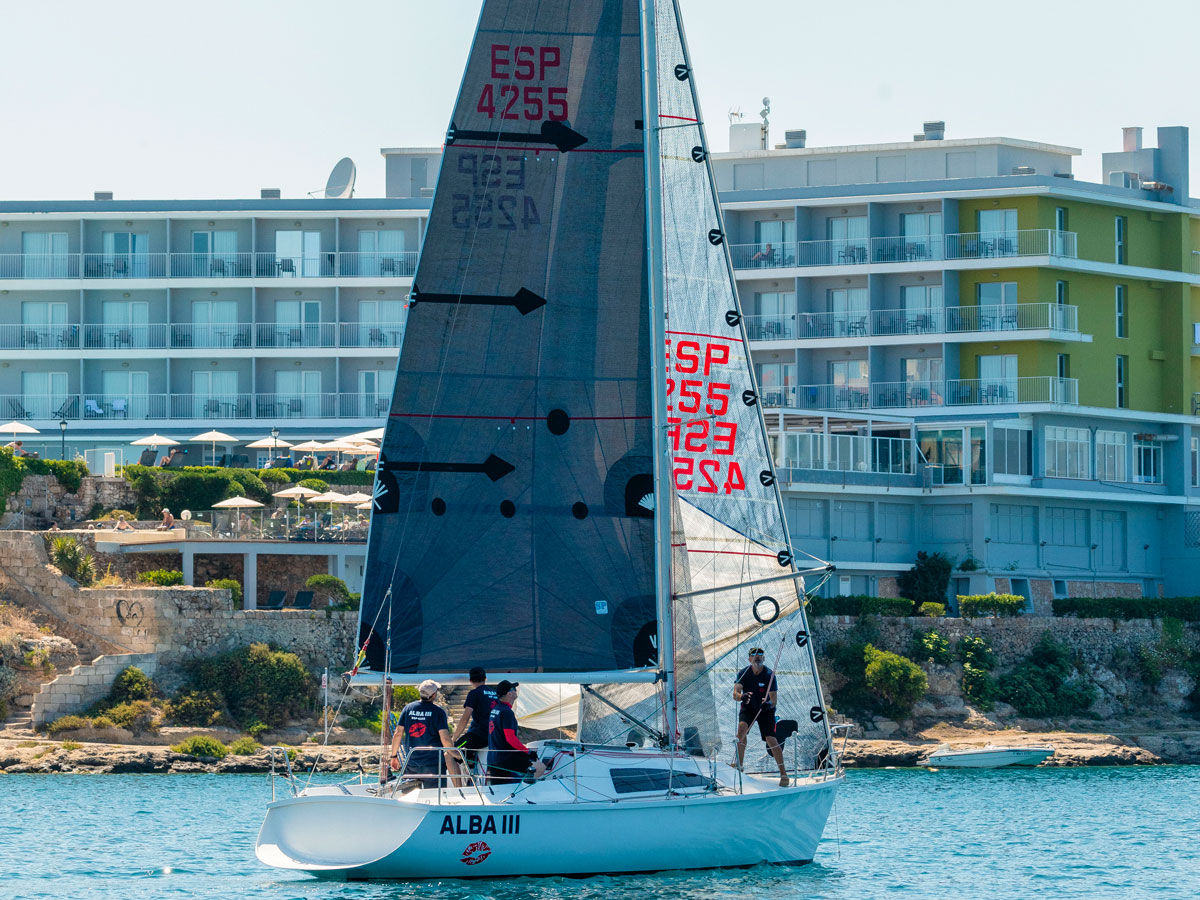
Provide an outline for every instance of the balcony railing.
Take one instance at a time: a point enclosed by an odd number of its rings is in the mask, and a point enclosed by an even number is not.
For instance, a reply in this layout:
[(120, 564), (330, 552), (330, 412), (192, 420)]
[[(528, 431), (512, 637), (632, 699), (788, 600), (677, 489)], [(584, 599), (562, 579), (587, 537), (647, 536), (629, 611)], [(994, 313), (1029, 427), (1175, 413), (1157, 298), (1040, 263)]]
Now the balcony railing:
[(49, 423), (61, 420), (110, 421), (161, 419), (237, 419), (326, 418), (378, 419), (386, 416), (391, 398), (380, 394), (337, 393), (134, 394), (84, 394), (38, 395), (20, 394), (0, 395), (0, 415), (19, 420), (45, 420)]
[(1020, 331), (1040, 329), (1077, 332), (1078, 307), (1047, 303), (1020, 303), (1003, 306), (993, 305), (919, 309), (889, 309), (853, 312), (822, 312), (745, 317), (747, 332), (751, 340), (775, 340), (934, 334), (947, 333)]
[(121, 253), (0, 254), (0, 279), (80, 279), (245, 278), (302, 278), (315, 277), (374, 278), (411, 277), (415, 272), (417, 251), (367, 253), (331, 251), (300, 255), (291, 255), (268, 252), (193, 253)]
[(905, 262), (918, 264), (936, 260), (976, 259), (1031, 256), (1053, 256), (1075, 258), (1077, 254), (1077, 235), (1072, 232), (1062, 232), (1051, 229), (1000, 231), (905, 237), (879, 237), (828, 241), (797, 241), (733, 245), (731, 249), (735, 268), (742, 269), (850, 265)]
[(778, 439), (776, 463), (780, 468), (903, 475), (914, 475), (920, 451), (911, 439), (809, 432), (784, 432), (773, 436)]
[(0, 350), (17, 349), (44, 351), (60, 349), (120, 350), (145, 349), (302, 348), (375, 348), (398, 347), (403, 339), (404, 325), (398, 322), (382, 323), (343, 322), (296, 325), (288, 323), (220, 323), (212, 324), (178, 323), (59, 325), (0, 325)]
[(1041, 404), (1074, 405), (1078, 403), (1078, 379), (1049, 376), (1029, 376), (1004, 379), (954, 379), (930, 381), (878, 382), (867, 385), (798, 385), (761, 389), (763, 407), (820, 410), (830, 409), (913, 408), (999, 404)]

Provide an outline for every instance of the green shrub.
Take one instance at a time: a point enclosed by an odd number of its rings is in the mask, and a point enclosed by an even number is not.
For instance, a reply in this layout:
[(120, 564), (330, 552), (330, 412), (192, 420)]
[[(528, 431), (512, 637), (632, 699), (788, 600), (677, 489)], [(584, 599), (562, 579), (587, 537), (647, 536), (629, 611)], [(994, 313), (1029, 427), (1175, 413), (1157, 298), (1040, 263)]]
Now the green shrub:
[(964, 695), (974, 707), (983, 711), (990, 711), (994, 706), (994, 701), (997, 690), (996, 682), (990, 672), (971, 663), (964, 663), (961, 684), (961, 688)]
[(926, 602), (919, 605), (916, 615), (924, 617), (940, 618), (945, 616), (947, 606), (943, 603)]
[(248, 723), (243, 730), (252, 738), (257, 738), (270, 729), (269, 726), (263, 722), (255, 720)]
[(12, 700), (16, 697), (18, 689), (19, 675), (11, 668), (0, 661), (0, 701), (5, 702)]
[(911, 616), (913, 611), (913, 602), (905, 598), (878, 597), (865, 595), (825, 597), (813, 596), (807, 599), (808, 616), (848, 615), (853, 616), (875, 615), (892, 616)]
[(178, 725), (198, 727), (209, 727), (218, 723), (222, 719), (223, 699), (217, 692), (209, 691), (184, 690), (164, 705), (164, 714), (168, 720)]
[(368, 485), (373, 483), (375, 472), (354, 470), (345, 472), (337, 471), (320, 471), (319, 479), (314, 479), (312, 470), (304, 470), (293, 468), (264, 469), (259, 473), (262, 480), (273, 485), (294, 484), (301, 483), (305, 480), (319, 480), (324, 482), (328, 485)]
[(52, 735), (58, 734), (65, 731), (70, 731), (92, 728), (92, 722), (89, 718), (78, 715), (64, 715), (51, 722), (47, 727), (47, 731)]
[(959, 658), (965, 665), (969, 664), (983, 670), (989, 671), (994, 668), (994, 653), (988, 641), (984, 637), (968, 636), (961, 637), (957, 649)]
[(158, 693), (152, 679), (136, 666), (130, 666), (121, 671), (114, 680), (109, 692), (108, 699), (109, 704), (115, 705), (138, 700), (152, 700)]
[(96, 570), (93, 558), (84, 552), (83, 548), (74, 537), (67, 535), (53, 536), (50, 545), (50, 560), (65, 575), (74, 579), (82, 586), (89, 586), (95, 580)]
[(199, 661), (191, 667), (191, 689), (210, 692), (221, 695), (225, 707), (238, 723), (262, 722), (277, 726), (301, 714), (310, 707), (315, 695), (314, 681), (298, 657), (292, 653), (274, 650), (264, 643), (255, 643), (248, 647)]
[(45, 475), (53, 475), (60, 485), (69, 493), (74, 494), (78, 492), (82, 482), (83, 477), (89, 474), (86, 464), (81, 461), (69, 460), (52, 460), (34, 459), (23, 457), (18, 460), (28, 474)]
[(136, 700), (113, 705), (104, 711), (104, 715), (112, 721), (117, 726), (128, 730), (135, 734), (155, 730), (154, 722), (155, 712), (151, 702), (147, 700)]
[(23, 659), (27, 668), (32, 669), (40, 669), (44, 671), (49, 671), (54, 668), (50, 660), (50, 654), (48, 649), (44, 647), (34, 647), (24, 653)]
[(1096, 689), (1082, 677), (1073, 675), (1074, 666), (1067, 649), (1055, 640), (1049, 632), (1044, 632), (1028, 657), (1010, 673), (1000, 678), (998, 696), (1023, 715), (1036, 718), (1065, 717), (1082, 713), (1095, 701)]
[(298, 482), (298, 486), (324, 493), (329, 490), (329, 483), (322, 478), (310, 477), (304, 478)]
[(1010, 617), (1020, 615), (1026, 606), (1026, 600), (1023, 596), (1008, 594), (993, 593), (978, 595), (959, 595), (958, 599), (960, 615), (966, 618), (974, 618), (990, 616), (1003, 617)]
[(249, 756), (253, 755), (262, 749), (262, 745), (252, 738), (243, 736), (235, 740), (228, 745), (228, 752), (233, 755), (242, 756)]
[(916, 664), (902, 656), (867, 644), (864, 649), (864, 673), (866, 686), (882, 700), (884, 711), (895, 718), (906, 718), (911, 712), (912, 706), (925, 695), (928, 688), (927, 676)]
[(343, 579), (327, 574), (318, 574), (309, 577), (305, 583), (305, 587), (313, 591), (315, 599), (320, 602), (316, 604), (341, 608), (349, 608), (350, 593)]
[(136, 520), (139, 518), (132, 512), (127, 510), (117, 509), (112, 509), (95, 518), (99, 521), (115, 521), (122, 517), (128, 520)]
[(1117, 620), (1165, 618), (1172, 618), (1188, 622), (1200, 622), (1200, 597), (1144, 598), (1087, 598), (1055, 598), (1052, 603), (1054, 616), (1072, 616), (1080, 618), (1107, 618)]
[(171, 746), (171, 750), (177, 753), (197, 757), (223, 759), (229, 752), (229, 748), (219, 740), (207, 735), (196, 735), (185, 739), (179, 743)]
[(111, 728), (116, 727), (115, 723), (106, 715), (99, 715), (91, 718), (91, 728), (98, 729)]
[(925, 631), (914, 632), (910, 655), (911, 659), (944, 665), (950, 662), (951, 657), (949, 640), (933, 629)]
[(183, 584), (183, 572), (177, 571), (159, 569), (146, 571), (138, 574), (136, 579), (140, 582), (160, 586), (174, 586)]
[(897, 586), (900, 594), (910, 598), (918, 605), (928, 602), (935, 603), (943, 602), (946, 595), (954, 563), (953, 559), (941, 553), (930, 554), (920, 551), (913, 567), (897, 576)]
[(82, 744), (78, 742), (68, 740), (63, 742), (60, 746), (63, 751), (70, 752), (81, 748)]
[(241, 608), (243, 601), (242, 587), (236, 579), (223, 578), (208, 581), (205, 586), (209, 588), (222, 589), (230, 589), (232, 602), (235, 608)]

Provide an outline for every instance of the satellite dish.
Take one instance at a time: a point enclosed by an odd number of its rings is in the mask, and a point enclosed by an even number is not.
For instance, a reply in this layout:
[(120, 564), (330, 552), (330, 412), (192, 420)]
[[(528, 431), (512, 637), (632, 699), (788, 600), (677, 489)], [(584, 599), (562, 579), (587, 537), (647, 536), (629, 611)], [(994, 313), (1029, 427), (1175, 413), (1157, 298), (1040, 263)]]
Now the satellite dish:
[(356, 168), (352, 158), (346, 157), (338, 161), (329, 175), (324, 195), (325, 199), (346, 199), (352, 197), (356, 178)]

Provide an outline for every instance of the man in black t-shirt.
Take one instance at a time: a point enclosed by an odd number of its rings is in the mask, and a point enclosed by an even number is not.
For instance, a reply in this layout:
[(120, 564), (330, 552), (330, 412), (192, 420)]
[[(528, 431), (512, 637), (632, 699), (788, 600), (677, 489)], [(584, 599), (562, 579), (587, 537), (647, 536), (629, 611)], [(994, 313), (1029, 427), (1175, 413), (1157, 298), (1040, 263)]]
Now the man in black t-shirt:
[(489, 722), (488, 779), (490, 784), (501, 784), (519, 782), (531, 768), (538, 778), (546, 772), (545, 765), (536, 758), (536, 753), (524, 745), (518, 738), (518, 723), (512, 705), (517, 700), (519, 683), (504, 680), (497, 685), (497, 701), (491, 712)]
[(777, 699), (777, 683), (774, 673), (764, 664), (765, 654), (761, 648), (752, 648), (749, 653), (750, 664), (738, 673), (733, 690), (734, 699), (740, 702), (737, 733), (737, 767), (742, 769), (746, 747), (746, 738), (751, 724), (757, 724), (761, 737), (777, 763), (780, 774), (780, 786), (787, 786), (789, 782), (783, 760), (782, 750), (775, 735), (775, 711)]
[(480, 762), (480, 753), (488, 750), (488, 729), (490, 714), (497, 701), (496, 688), (486, 684), (486, 671), (481, 667), (474, 667), (468, 672), (472, 688), (464, 703), (464, 709), (455, 729), (452, 739), (454, 746), (460, 749), (464, 761), (471, 766)]
[(433, 748), (452, 748), (448, 727), (448, 718), (444, 709), (432, 701), (441, 686), (431, 680), (425, 680), (418, 687), (420, 699), (407, 704), (400, 713), (392, 740), (390, 765), (393, 770), (400, 769), (399, 750), (403, 745), (407, 760), (405, 775), (419, 778), (428, 786), (436, 786), (439, 771), (457, 775), (457, 768), (450, 753), (445, 753), (446, 769), (439, 766), (439, 750)]

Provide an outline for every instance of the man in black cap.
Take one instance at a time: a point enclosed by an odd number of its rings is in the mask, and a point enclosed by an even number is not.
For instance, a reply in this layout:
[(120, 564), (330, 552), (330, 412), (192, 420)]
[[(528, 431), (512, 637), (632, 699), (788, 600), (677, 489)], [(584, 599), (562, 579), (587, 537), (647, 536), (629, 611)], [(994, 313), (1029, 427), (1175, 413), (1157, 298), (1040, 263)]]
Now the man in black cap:
[(489, 746), (488, 729), (491, 711), (497, 702), (497, 692), (495, 687), (486, 684), (486, 671), (481, 667), (476, 666), (470, 670), (469, 677), (472, 687), (465, 700), (463, 711), (452, 736), (452, 743), (461, 750), (463, 760), (467, 764), (473, 766), (479, 762), (481, 751), (487, 751)]
[(749, 665), (738, 672), (733, 691), (734, 699), (740, 702), (737, 735), (737, 766), (740, 770), (744, 764), (747, 734), (751, 725), (757, 723), (761, 737), (777, 763), (780, 774), (780, 786), (786, 787), (789, 783), (782, 752), (775, 733), (775, 711), (777, 699), (777, 683), (774, 673), (764, 664), (765, 654), (761, 648), (752, 648), (749, 652)]
[(517, 700), (519, 683), (505, 680), (496, 685), (497, 702), (490, 712), (488, 754), (487, 763), (489, 784), (503, 784), (517, 782), (532, 768), (537, 778), (545, 773), (545, 765), (536, 758), (536, 753), (525, 746), (517, 736), (518, 723), (512, 706)]

